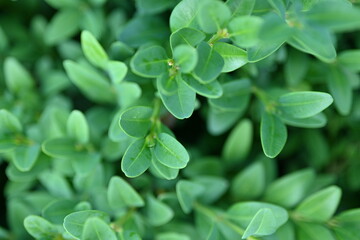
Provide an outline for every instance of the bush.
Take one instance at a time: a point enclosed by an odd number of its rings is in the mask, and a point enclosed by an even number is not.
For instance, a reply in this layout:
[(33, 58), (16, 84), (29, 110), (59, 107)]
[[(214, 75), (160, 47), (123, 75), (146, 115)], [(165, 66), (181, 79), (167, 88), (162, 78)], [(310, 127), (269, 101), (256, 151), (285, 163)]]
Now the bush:
[(334, 0), (156, 0), (24, 0), (20, 1), (0, 1), (0, 61), (2, 65), (0, 76), (0, 159), (5, 199), (0, 239), (85, 239), (226, 240), (243, 239), (256, 240), (360, 240), (359, 177), (360, 99), (359, 95), (360, 47), (360, 13), (358, 1)]

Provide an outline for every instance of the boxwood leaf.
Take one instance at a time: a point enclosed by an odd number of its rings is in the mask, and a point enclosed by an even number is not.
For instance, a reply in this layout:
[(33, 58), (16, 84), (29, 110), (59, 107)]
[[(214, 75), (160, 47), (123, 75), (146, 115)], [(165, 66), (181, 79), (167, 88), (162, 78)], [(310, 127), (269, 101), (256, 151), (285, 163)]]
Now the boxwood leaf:
[(43, 152), (52, 157), (57, 158), (66, 158), (73, 159), (77, 158), (81, 156), (81, 152), (76, 148), (76, 144), (74, 140), (69, 138), (53, 138), (55, 139), (50, 139), (45, 141), (42, 145), (42, 148)]
[(264, 153), (267, 157), (273, 158), (277, 156), (281, 151), (285, 145), (287, 138), (287, 130), (285, 124), (275, 115), (264, 112), (261, 119), (260, 132), (261, 142)]
[(201, 42), (197, 48), (199, 60), (194, 70), (194, 76), (204, 83), (208, 83), (215, 80), (220, 74), (222, 70), (224, 65), (224, 61), (220, 54), (215, 51), (210, 45), (205, 42)]
[(13, 162), (17, 169), (23, 172), (25, 171), (29, 171), (34, 165), (40, 153), (40, 149), (41, 149), (40, 145), (36, 143), (33, 144), (29, 146), (18, 146), (13, 153)]
[(185, 27), (179, 29), (171, 34), (170, 39), (171, 50), (172, 48), (173, 50), (176, 46), (183, 45), (189, 45), (193, 47), (197, 46), (197, 45), (205, 39), (205, 34), (201, 31), (191, 28)]
[(199, 7), (199, 11), (197, 17), (198, 22), (202, 30), (207, 33), (214, 33), (216, 32), (224, 26), (230, 18), (231, 16), (231, 12), (227, 5), (223, 2), (218, 0), (214, 0), (210, 1), (203, 1), (202, 3)]
[(252, 12), (254, 8), (256, 0), (227, 0), (226, 3), (231, 11), (232, 13), (232, 18), (237, 16), (250, 15)]
[(142, 49), (138, 50), (131, 60), (130, 65), (133, 72), (143, 77), (147, 77), (151, 78), (156, 77), (168, 71), (168, 58), (165, 51), (163, 47), (157, 45), (149, 47)]
[(301, 170), (284, 176), (276, 180), (269, 185), (266, 190), (264, 198), (267, 202), (269, 202), (280, 205), (287, 208), (292, 208), (302, 200), (305, 196), (310, 187), (313, 183), (315, 179), (315, 172), (311, 169), (304, 169), (306, 170)]
[(276, 219), (274, 215), (271, 210), (272, 209), (266, 208), (261, 208), (255, 215), (252, 219), (250, 223), (245, 230), (244, 235), (243, 233), (242, 239), (246, 239), (251, 236), (264, 236), (273, 234), (276, 230), (277, 228), (276, 223)]
[(169, 74), (167, 73), (165, 73), (157, 77), (157, 87), (158, 89), (162, 94), (170, 96), (176, 94), (177, 92), (178, 87), (176, 78), (177, 78), (181, 77), (178, 75), (174, 76), (174, 75), (169, 76)]
[(311, 195), (301, 202), (299, 206), (295, 209), (295, 213), (306, 219), (319, 222), (324, 222), (330, 219), (336, 210), (338, 206), (340, 200), (341, 194), (341, 189), (335, 186), (331, 186), (326, 188)]
[(24, 226), (30, 235), (36, 239), (53, 239), (58, 233), (58, 231), (55, 225), (51, 224), (50, 222), (43, 218), (38, 216), (32, 215), (28, 216), (24, 219)]
[(122, 108), (124, 108), (128, 107), (141, 97), (142, 91), (142, 90), (138, 84), (134, 82), (129, 82), (125, 81), (114, 85), (117, 94), (117, 98), (118, 102)]
[(89, 135), (90, 133), (88, 124), (86, 119), (82, 112), (81, 112), (77, 110), (73, 110), (70, 114), (67, 121), (67, 136), (73, 139), (78, 143), (83, 144), (85, 144), (89, 142)]
[(183, 74), (181, 77), (188, 86), (192, 89), (198, 94), (208, 98), (218, 98), (223, 94), (223, 90), (222, 87), (218, 81), (216, 80), (206, 84), (201, 83), (201, 82), (190, 74)]
[(171, 168), (174, 168), (179, 169), (184, 168), (187, 164), (189, 160), (189, 156), (185, 148), (173, 137), (166, 133), (161, 133), (157, 136), (156, 140), (156, 144), (154, 148), (154, 153), (159, 162)]
[(162, 12), (167, 9), (175, 5), (176, 1), (174, 0), (136, 0), (136, 4), (137, 8), (141, 13), (150, 14), (154, 14)]
[(315, 240), (320, 239), (335, 240), (335, 239), (333, 235), (329, 229), (319, 224), (309, 223), (298, 223), (297, 226), (297, 239), (302, 240)]
[(337, 216), (333, 219), (339, 225), (334, 229), (338, 237), (338, 235), (345, 236), (339, 239), (342, 240), (355, 240), (359, 238), (360, 234), (358, 230), (360, 226), (360, 209), (356, 207), (356, 209), (347, 210), (342, 212)]
[(144, 206), (144, 202), (140, 195), (134, 190), (132, 186), (123, 179), (117, 176), (113, 176), (110, 180), (107, 193), (107, 196), (109, 204), (113, 209), (120, 209), (126, 207), (140, 207)]
[(278, 101), (279, 103), (279, 109), (285, 114), (291, 117), (296, 118), (306, 118), (311, 117), (319, 113), (328, 107), (333, 101), (332, 96), (326, 93), (321, 92), (309, 91), (300, 91), (298, 92), (294, 92), (285, 94), (279, 97)]
[(136, 106), (128, 109), (123, 112), (120, 116), (119, 123), (121, 128), (130, 136), (134, 137), (141, 138), (146, 136), (152, 124), (151, 119), (153, 111), (154, 110), (150, 107), (142, 106)]
[(30, 74), (21, 64), (18, 60), (12, 57), (7, 57), (4, 62), (4, 72), (6, 85), (9, 90), (13, 93), (18, 93), (22, 91), (28, 91), (32, 89), (34, 85), (34, 81)]
[(96, 217), (91, 217), (86, 220), (81, 237), (82, 240), (117, 240), (117, 238), (114, 232), (106, 222), (100, 218)]
[(152, 153), (152, 166), (155, 170), (157, 174), (161, 177), (166, 179), (169, 180), (175, 179), (178, 175), (179, 171), (179, 169), (171, 168), (163, 164), (159, 161), (154, 153)]
[(128, 70), (128, 68), (126, 64), (122, 62), (118, 61), (108, 61), (106, 67), (107, 70), (111, 79), (112, 83), (116, 84), (122, 82), (126, 75)]
[(82, 211), (74, 212), (68, 215), (64, 218), (63, 226), (68, 233), (72, 236), (78, 239), (82, 239), (81, 237), (86, 221), (90, 218), (96, 217), (102, 219), (106, 221), (109, 221), (109, 217), (107, 213), (101, 211), (95, 210), (84, 210), (86, 211)]
[(86, 30), (81, 33), (81, 46), (84, 53), (84, 54), (89, 61), (94, 65), (101, 68), (105, 68), (107, 64), (108, 58), (107, 54), (95, 37), (93, 36), (91, 32), (90, 32)]
[(176, 192), (178, 200), (182, 209), (185, 213), (190, 213), (193, 207), (193, 205), (196, 200), (205, 190), (205, 189), (202, 185), (186, 180), (179, 180), (176, 185)]
[(294, 118), (287, 115), (279, 115), (279, 116), (284, 123), (290, 126), (306, 128), (320, 128), (325, 126), (327, 122), (327, 120), (326, 115), (322, 113), (320, 113), (308, 118)]
[(50, 203), (43, 208), (42, 212), (42, 216), (51, 222), (55, 224), (62, 224), (65, 217), (69, 214), (73, 212), (76, 204), (77, 203), (73, 200), (59, 199), (60, 200), (55, 200)]
[(310, 62), (309, 56), (306, 54), (294, 49), (290, 49), (288, 53), (288, 58), (285, 64), (284, 72), (285, 74), (286, 82), (287, 82), (289, 86), (294, 87), (298, 86), (304, 79), (307, 72), (309, 68)]
[(210, 105), (210, 107), (207, 118), (207, 128), (210, 133), (214, 135), (218, 135), (221, 134), (227, 130), (233, 125), (236, 123), (243, 113), (245, 109), (246, 106), (241, 109), (237, 111), (228, 110), (219, 108), (215, 106)]
[(352, 105), (353, 97), (353, 93), (351, 83), (346, 73), (346, 70), (342, 68), (339, 66), (331, 66), (329, 70), (327, 75), (328, 79), (327, 83), (328, 83), (329, 90), (334, 99), (334, 103), (336, 108), (341, 115), (347, 115), (350, 113)]
[(66, 60), (64, 63), (64, 67), (68, 75), (71, 80), (81, 91), (85, 95), (90, 99), (94, 101), (102, 103), (106, 102), (109, 103), (113, 103), (115, 98), (114, 94), (109, 82), (101, 75), (93, 69), (84, 66), (70, 60)]
[(180, 72), (187, 73), (188, 73), (194, 69), (198, 61), (198, 54), (195, 48), (192, 47), (188, 45), (179, 45), (174, 48), (173, 52), (173, 56), (175, 61), (176, 66), (179, 67)]
[(5, 109), (0, 109), (0, 135), (8, 133), (20, 133), (22, 130), (22, 126), (20, 122), (17, 117), (12, 114), (12, 113)]
[(176, 91), (172, 94), (166, 94), (161, 91), (161, 87), (158, 87), (159, 92), (163, 103), (168, 111), (178, 119), (182, 119), (190, 117), (194, 111), (195, 105), (196, 94), (194, 90), (193, 90), (185, 84), (183, 80), (178, 76), (175, 78), (177, 86), (177, 91)]
[(167, 223), (174, 217), (174, 213), (172, 209), (167, 205), (166, 204), (150, 195), (147, 196), (146, 211), (146, 216), (149, 223), (153, 226), (159, 226), (163, 225)]
[(228, 181), (220, 177), (212, 176), (196, 176), (193, 180), (193, 182), (197, 183), (203, 186), (206, 191), (201, 194), (202, 195), (198, 198), (200, 202), (207, 204), (211, 204), (218, 200), (218, 199), (222, 197), (227, 190), (229, 186)]
[(360, 70), (360, 50), (354, 49), (356, 50), (348, 50), (344, 51), (339, 54), (338, 59), (339, 62), (342, 66), (347, 68), (353, 71), (359, 72)]
[(179, 2), (173, 10), (170, 16), (170, 27), (172, 32), (174, 32), (179, 29), (182, 28), (188, 27), (193, 28), (198, 28), (198, 24), (196, 20), (199, 8), (201, 1), (197, 0), (182, 0), (184, 1)]
[(224, 65), (222, 71), (223, 72), (230, 72), (235, 70), (239, 68), (247, 63), (247, 52), (242, 49), (233, 45), (223, 42), (218, 42), (214, 44), (214, 50), (220, 54), (224, 61)]
[(251, 47), (256, 45), (258, 41), (258, 38), (259, 30), (263, 22), (263, 21), (260, 17), (254, 16), (241, 16), (235, 18), (231, 20), (228, 26), (229, 28), (230, 37), (238, 46), (246, 48)]
[(11, 151), (17, 147), (18, 145), (15, 140), (16, 139), (8, 138), (4, 138), (0, 139), (0, 153), (10, 152)]
[(145, 140), (146, 139), (138, 139), (129, 146), (129, 147), (126, 151), (122, 159), (121, 166), (122, 171), (124, 172), (127, 177), (136, 177), (140, 175), (146, 171), (149, 167), (151, 163), (151, 153), (149, 148)]

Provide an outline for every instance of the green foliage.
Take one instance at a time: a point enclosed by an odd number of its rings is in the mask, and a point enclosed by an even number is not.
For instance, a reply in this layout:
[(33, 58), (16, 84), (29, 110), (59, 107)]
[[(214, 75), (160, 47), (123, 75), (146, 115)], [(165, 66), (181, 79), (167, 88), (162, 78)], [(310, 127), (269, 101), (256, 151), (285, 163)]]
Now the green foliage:
[(21, 1), (0, 1), (0, 44), (0, 165), (3, 180), (0, 184), (5, 201), (0, 222), (0, 239), (113, 240), (188, 240), (192, 239), (207, 240), (360, 240), (360, 214), (357, 193), (360, 189), (359, 173), (360, 69), (360, 1), (332, 0), (324, 1), (310, 0), (71, 0), (25, 0)]

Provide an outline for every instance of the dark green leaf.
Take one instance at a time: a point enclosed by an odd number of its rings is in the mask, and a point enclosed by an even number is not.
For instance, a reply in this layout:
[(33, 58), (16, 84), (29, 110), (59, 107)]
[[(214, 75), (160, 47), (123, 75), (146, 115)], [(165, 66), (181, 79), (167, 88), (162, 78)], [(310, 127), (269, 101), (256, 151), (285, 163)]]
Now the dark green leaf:
[(207, 84), (204, 84), (200, 82), (190, 74), (185, 74), (181, 76), (185, 83), (191, 88), (198, 94), (204, 96), (208, 98), (218, 98), (223, 94), (223, 90), (221, 85), (220, 84), (217, 80), (211, 82)]
[(45, 219), (41, 217), (33, 215), (32, 215), (25, 217), (24, 223), (25, 229), (29, 232), (31, 236), (37, 239), (53, 239), (58, 233), (56, 226), (52, 224)]
[(237, 16), (250, 15), (252, 12), (254, 8), (256, 0), (227, 0), (226, 3), (231, 11), (232, 13), (232, 18)]
[(150, 195), (147, 197), (146, 212), (146, 216), (149, 223), (153, 226), (160, 226), (165, 224), (171, 220), (174, 216), (174, 212), (173, 211), (169, 206), (157, 199)]
[(193, 207), (193, 205), (196, 199), (204, 192), (205, 188), (201, 185), (200, 184), (185, 180), (181, 180), (177, 182), (176, 188), (176, 192), (178, 200), (182, 209), (185, 213), (190, 213)]
[(360, 70), (360, 50), (346, 50), (348, 51), (344, 51), (339, 54), (338, 59), (339, 62), (342, 66), (347, 68), (353, 71), (355, 71), (359, 72)]
[(154, 153), (152, 155), (152, 166), (155, 170), (157, 174), (161, 177), (166, 179), (169, 180), (175, 179), (178, 175), (179, 171), (179, 169), (171, 168), (163, 164), (159, 161)]
[(187, 27), (179, 29), (178, 30), (172, 33), (170, 37), (170, 41), (171, 49), (174, 49), (176, 46), (186, 44), (184, 45), (189, 45), (193, 47), (197, 46), (197, 45), (205, 39), (205, 34), (202, 32), (196, 29), (190, 28), (185, 28)]
[(327, 120), (326, 116), (322, 113), (320, 113), (308, 118), (304, 118), (298, 119), (300, 118), (295, 118), (285, 115), (281, 115), (279, 116), (284, 123), (290, 126), (306, 128), (320, 128), (325, 126), (327, 122)]
[(214, 44), (214, 50), (220, 54), (224, 61), (224, 65), (222, 71), (223, 72), (230, 72), (235, 70), (239, 68), (247, 63), (247, 52), (242, 49), (233, 45), (223, 42), (218, 42)]
[(15, 151), (13, 153), (13, 162), (16, 167), (21, 171), (29, 171), (34, 165), (40, 153), (41, 146), (35, 143), (29, 146), (22, 146), (16, 147)]
[(65, 217), (69, 214), (73, 212), (76, 202), (72, 200), (65, 200), (61, 199), (63, 200), (57, 200), (52, 202), (43, 208), (42, 212), (42, 216), (51, 222), (55, 224), (62, 224)]
[(96, 217), (92, 217), (87, 219), (84, 225), (83, 231), (81, 235), (81, 239), (84, 240), (117, 240), (117, 238), (114, 232), (106, 222), (100, 218)]
[(141, 13), (150, 14), (154, 14), (162, 12), (167, 9), (175, 5), (176, 4), (176, 0), (136, 0), (136, 4), (137, 8)]
[(183, 0), (174, 8), (171, 14), (170, 19), (170, 27), (172, 32), (174, 32), (179, 29), (187, 27), (193, 28), (197, 28), (198, 24), (196, 20), (198, 14), (199, 8), (201, 1), (197, 0)]
[(153, 111), (153, 109), (149, 107), (141, 106), (136, 106), (128, 109), (123, 112), (120, 116), (120, 118), (119, 123), (121, 128), (130, 136), (134, 137), (141, 138), (146, 136), (152, 124), (151, 119)]
[(320, 239), (335, 240), (334, 236), (333, 235), (330, 230), (323, 226), (318, 224), (310, 223), (298, 223), (297, 226), (297, 239), (300, 240), (316, 240)]
[(0, 109), (0, 135), (8, 133), (20, 133), (22, 130), (22, 126), (20, 122), (16, 116), (15, 116), (10, 112), (5, 109)]

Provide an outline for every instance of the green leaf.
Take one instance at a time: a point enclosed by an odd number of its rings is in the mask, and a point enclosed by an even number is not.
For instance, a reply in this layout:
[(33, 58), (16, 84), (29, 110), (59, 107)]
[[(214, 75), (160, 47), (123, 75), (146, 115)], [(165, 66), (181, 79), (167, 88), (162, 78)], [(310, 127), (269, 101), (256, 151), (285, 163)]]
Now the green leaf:
[(127, 65), (125, 63), (118, 61), (108, 61), (106, 67), (107, 70), (111, 79), (112, 83), (117, 84), (123, 81), (127, 73), (128, 69)]
[(260, 28), (263, 23), (263, 21), (260, 17), (254, 16), (242, 16), (234, 18), (230, 21), (229, 26), (228, 24), (230, 37), (238, 46), (246, 48), (251, 47), (256, 45), (258, 41), (258, 36)]
[(323, 226), (318, 224), (310, 223), (297, 223), (297, 239), (300, 240), (316, 240), (320, 239), (335, 240), (334, 236), (333, 235), (330, 230)]
[(130, 106), (140, 98), (142, 93), (142, 90), (138, 84), (134, 82), (122, 82), (115, 85), (115, 88), (117, 95), (119, 105), (123, 108), (129, 107)]
[(294, 49), (290, 49), (287, 61), (285, 63), (285, 68), (284, 70), (286, 81), (289, 86), (294, 87), (298, 86), (304, 79), (307, 72), (309, 68), (310, 62), (308, 55), (298, 51)]
[(156, 144), (154, 148), (154, 153), (156, 157), (159, 161), (160, 162), (166, 166), (173, 168), (179, 169), (184, 168), (187, 164), (189, 160), (189, 156), (185, 148), (173, 137), (166, 133), (161, 133), (157, 136), (156, 140)]
[(214, 44), (214, 49), (216, 52), (220, 54), (224, 61), (224, 65), (222, 71), (223, 72), (230, 72), (236, 70), (241, 67), (247, 63), (247, 52), (242, 49), (233, 45), (223, 42), (218, 42)]
[(76, 202), (72, 200), (66, 200), (62, 199), (60, 200), (56, 200), (50, 203), (43, 208), (42, 212), (42, 216), (51, 222), (55, 224), (62, 224), (65, 217), (69, 214), (73, 212), (76, 204)]
[(325, 126), (327, 122), (327, 119), (324, 113), (319, 113), (309, 118), (304, 118), (298, 119), (300, 118), (294, 118), (287, 115), (279, 115), (279, 116), (283, 122), (287, 125), (296, 127), (309, 128), (320, 128)]
[(181, 28), (171, 34), (170, 39), (171, 50), (172, 48), (173, 50), (176, 46), (183, 45), (188, 45), (194, 47), (196, 46), (205, 39), (205, 35), (203, 32), (196, 29), (190, 28), (184, 27), (186, 28)]
[(159, 200), (150, 195), (149, 194), (147, 198), (146, 209), (146, 217), (148, 221), (151, 225), (156, 227), (159, 226), (163, 225), (167, 223), (174, 217), (174, 213), (172, 209), (167, 205)]
[(266, 190), (264, 197), (265, 201), (276, 204), (280, 205), (286, 208), (292, 208), (297, 204), (304, 198), (310, 187), (313, 183), (315, 179), (315, 172), (311, 169), (304, 169), (306, 170), (301, 170), (284, 176), (276, 180), (269, 185)]
[(31, 236), (37, 239), (53, 239), (58, 233), (56, 226), (55, 226), (49, 222), (45, 219), (41, 217), (33, 215), (29, 215), (31, 216), (27, 216), (24, 220), (24, 226), (25, 228)]
[(302, 91), (298, 92), (294, 92), (285, 94), (279, 97), (278, 101), (279, 103), (279, 109), (285, 114), (293, 118), (306, 118), (311, 117), (319, 113), (328, 107), (333, 102), (333, 98), (329, 94), (321, 92), (309, 91)]
[(299, 206), (296, 208), (295, 213), (304, 218), (310, 220), (320, 222), (324, 222), (330, 219), (336, 210), (338, 206), (340, 200), (341, 194), (341, 189), (335, 186), (331, 186), (326, 188), (311, 195), (301, 202)]
[(147, 143), (146, 143), (145, 139), (138, 139), (130, 145), (128, 149), (126, 151), (122, 159), (121, 166), (122, 171), (124, 172), (127, 177), (135, 177), (139, 176), (143, 173), (150, 167), (151, 161), (151, 153)]
[(137, 8), (141, 13), (150, 14), (154, 14), (162, 12), (167, 9), (175, 5), (176, 1), (174, 0), (136, 0), (136, 4)]
[(243, 80), (238, 80), (227, 82), (222, 86), (223, 90), (223, 93), (221, 97), (216, 99), (209, 99), (209, 104), (223, 110), (232, 111), (236, 111), (243, 112), (248, 105), (250, 99), (251, 87), (251, 82), (247, 79), (241, 79)]
[(162, 94), (170, 96), (176, 94), (177, 92), (178, 87), (176, 78), (180, 78), (180, 75), (175, 75), (177, 76), (171, 75), (170, 77), (168, 73), (165, 73), (157, 77), (156, 83), (158, 89)]
[(23, 172), (31, 170), (39, 156), (41, 147), (40, 146), (40, 145), (35, 143), (29, 146), (20, 146), (16, 147), (14, 152), (12, 153), (13, 161), (13, 162), (17, 169)]
[(338, 61), (342, 66), (347, 68), (353, 71), (359, 72), (360, 70), (360, 50), (354, 49), (356, 50), (347, 50), (340, 53), (338, 57)]
[(131, 60), (130, 65), (133, 72), (140, 76), (145, 77), (151, 78), (156, 77), (168, 71), (168, 58), (164, 49), (160, 46), (152, 46), (144, 49), (140, 49), (133, 57)]
[(260, 132), (261, 142), (264, 153), (267, 157), (273, 158), (277, 156), (281, 151), (285, 145), (287, 138), (287, 131), (286, 127), (282, 121), (275, 115), (264, 112), (261, 119)]
[(353, 99), (353, 93), (351, 83), (345, 69), (344, 69), (339, 66), (333, 66), (329, 68), (328, 75), (327, 74), (328, 79), (327, 81), (329, 90), (334, 99), (334, 103), (336, 108), (341, 115), (347, 115), (350, 113), (352, 105)]
[[(41, 183), (51, 195), (61, 198), (70, 199), (72, 198), (74, 194), (72, 189), (69, 183), (65, 177), (60, 172), (56, 172), (52, 170), (48, 169), (49, 170), (43, 171), (38, 175), (39, 180)], [(34, 168), (35, 169), (36, 168), (36, 164)]]
[[(180, 119), (189, 118), (192, 114), (194, 110), (195, 106), (196, 92), (193, 90), (184, 83), (184, 81), (177, 76), (175, 78), (177, 86), (177, 91), (176, 91), (172, 94), (167, 95), (161, 91), (159, 91), (162, 101), (168, 111), (177, 118)], [(158, 86), (158, 90), (162, 90), (160, 86)]]
[(0, 153), (10, 152), (11, 151), (15, 149), (18, 145), (15, 140), (16, 139), (13, 139), (9, 138), (9, 139), (5, 138), (6, 139), (0, 139)]
[(68, 75), (71, 80), (81, 91), (81, 92), (91, 100), (102, 103), (113, 103), (115, 97), (113, 91), (109, 82), (101, 75), (93, 69), (84, 66), (70, 60), (66, 60), (63, 65)]
[(85, 56), (92, 64), (98, 67), (105, 69), (108, 61), (108, 57), (105, 51), (94, 36), (93, 36), (91, 32), (84, 30), (81, 34), (81, 46)]
[(199, 8), (201, 1), (197, 0), (183, 0), (174, 8), (170, 16), (170, 27), (172, 32), (174, 32), (179, 29), (187, 27), (194, 28), (198, 28), (198, 24), (196, 20), (198, 14)]
[(91, 217), (86, 220), (81, 237), (82, 240), (117, 240), (117, 238), (114, 232), (107, 223), (103, 220), (97, 217)]
[(190, 236), (189, 238), (186, 234), (182, 234), (174, 232), (163, 232), (165, 233), (161, 233), (157, 235), (156, 236), (155, 240), (190, 240)]
[(247, 227), (242, 237), (242, 239), (246, 239), (251, 236), (264, 236), (273, 234), (276, 230), (277, 229), (276, 224), (276, 219), (274, 215), (271, 210), (272, 209), (266, 208), (261, 208), (255, 215), (248, 226)]
[(231, 187), (231, 192), (235, 199), (248, 200), (255, 199), (259, 197), (264, 191), (266, 186), (266, 180), (265, 176), (266, 174), (264, 164), (261, 162), (257, 161), (247, 167), (236, 175), (233, 180)]
[(128, 109), (123, 112), (120, 116), (119, 123), (121, 128), (130, 136), (138, 138), (141, 138), (146, 136), (152, 124), (151, 118), (153, 113), (153, 109), (151, 107), (141, 106), (136, 106)]
[(80, 239), (84, 228), (85, 226), (86, 221), (90, 218), (96, 217), (106, 221), (109, 221), (109, 217), (107, 213), (101, 211), (93, 210), (84, 210), (86, 211), (82, 211), (74, 212), (68, 215), (64, 218), (63, 226), (68, 233), (72, 236), (76, 238)]
[(22, 130), (22, 126), (20, 122), (17, 117), (12, 114), (12, 113), (5, 109), (0, 109), (0, 135), (8, 133), (20, 133)]
[(224, 144), (222, 154), (223, 158), (229, 162), (240, 162), (244, 160), (248, 155), (251, 148), (252, 141), (253, 137), (253, 127), (252, 122), (248, 119), (244, 119), (236, 125), (227, 138)]
[(173, 52), (173, 56), (175, 61), (176, 66), (179, 67), (179, 71), (184, 73), (188, 73), (194, 69), (198, 61), (198, 54), (195, 48), (192, 47), (188, 45), (179, 45), (174, 48)]
[(59, 43), (75, 35), (79, 28), (79, 24), (81, 16), (77, 10), (69, 8), (65, 9), (57, 12), (53, 17), (49, 23), (45, 31), (44, 38), (45, 36), (45, 42), (49, 45), (54, 45)]
[(217, 80), (211, 82), (207, 84), (203, 84), (190, 74), (184, 74), (181, 76), (184, 83), (192, 89), (198, 94), (205, 97), (210, 98), (218, 98), (223, 94), (223, 90), (221, 85), (220, 84)]
[(234, 111), (221, 109), (214, 106), (210, 105), (210, 108), (208, 112), (207, 121), (207, 128), (210, 134), (217, 135), (221, 134), (227, 130), (238, 121), (238, 120), (242, 115), (244, 113), (245, 107), (239, 111)]
[(256, 0), (227, 0), (226, 3), (231, 11), (232, 13), (232, 18), (237, 16), (250, 15), (252, 12), (254, 8)]
[(216, 52), (210, 45), (205, 42), (201, 42), (197, 48), (199, 60), (194, 70), (194, 76), (200, 81), (204, 83), (208, 83), (215, 80), (220, 74), (222, 70), (224, 65), (224, 61), (221, 56), (221, 55)]
[(202, 30), (206, 33), (214, 33), (221, 29), (227, 22), (230, 18), (231, 16), (231, 12), (230, 10), (224, 2), (217, 0), (214, 0), (210, 1), (203, 1), (201, 5), (199, 7), (199, 11), (197, 17), (198, 23)]
[(178, 200), (182, 209), (185, 213), (190, 213), (193, 207), (193, 205), (195, 201), (205, 190), (205, 188), (201, 185), (200, 184), (185, 180), (179, 180), (176, 185), (176, 192)]
[(215, 202), (224, 195), (227, 190), (229, 186), (228, 182), (227, 180), (222, 178), (223, 177), (209, 176), (196, 176), (193, 180), (193, 182), (197, 183), (203, 186), (206, 191), (203, 192), (199, 198), (198, 198), (200, 202), (207, 204), (211, 204)]
[(116, 176), (113, 176), (110, 180), (107, 193), (107, 196), (109, 204), (114, 210), (119, 209), (126, 207), (140, 207), (144, 206), (144, 202), (140, 195), (135, 191), (131, 185), (121, 178)]
[(9, 90), (13, 93), (17, 93), (21, 92), (30, 91), (34, 86), (34, 81), (30, 74), (21, 64), (18, 60), (12, 57), (7, 57), (4, 62), (4, 72), (6, 85)]
[(179, 171), (179, 169), (171, 168), (161, 163), (157, 158), (153, 152), (152, 154), (152, 166), (155, 170), (157, 174), (166, 179), (169, 180), (175, 179), (178, 175)]
[(75, 159), (81, 156), (81, 152), (77, 149), (75, 145), (76, 145), (75, 141), (69, 138), (53, 138), (55, 139), (50, 139), (45, 141), (42, 145), (42, 149), (44, 153), (52, 157), (57, 158), (64, 158)]
[(337, 223), (337, 227), (334, 229), (337, 235), (345, 235), (346, 237), (338, 239), (341, 240), (355, 240), (359, 238), (360, 234), (358, 230), (360, 226), (360, 209), (356, 207), (356, 209), (347, 210), (342, 212), (337, 216), (333, 220)]
[(45, 0), (45, 2), (54, 8), (58, 8), (56, 9), (63, 8), (76, 7), (79, 2), (79, 0)]
[(90, 132), (88, 124), (86, 119), (82, 112), (81, 112), (77, 110), (73, 110), (70, 114), (68, 119), (67, 122), (67, 136), (73, 139), (78, 143), (83, 144), (85, 144), (89, 142), (89, 136)]
[(239, 202), (230, 207), (227, 212), (227, 218), (234, 221), (242, 227), (246, 228), (251, 222), (254, 217), (258, 211), (265, 208), (271, 210), (274, 216), (275, 221), (274, 221), (276, 229), (287, 222), (289, 217), (287, 211), (283, 208), (272, 204), (259, 202)]

